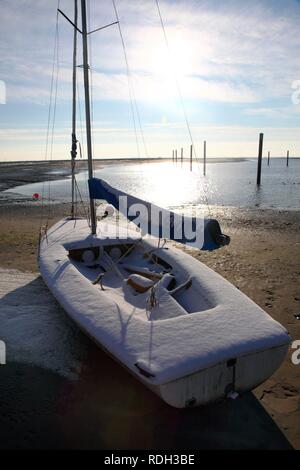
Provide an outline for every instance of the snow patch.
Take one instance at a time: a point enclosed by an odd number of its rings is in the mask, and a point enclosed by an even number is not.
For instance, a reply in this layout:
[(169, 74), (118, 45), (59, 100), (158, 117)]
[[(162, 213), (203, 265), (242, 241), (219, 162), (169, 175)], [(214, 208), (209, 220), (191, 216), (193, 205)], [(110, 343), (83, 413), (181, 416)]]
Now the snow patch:
[(71, 379), (76, 379), (80, 370), (82, 361), (85, 357), (87, 352), (87, 340), (78, 329), (67, 317), (45, 285), (39, 274), (25, 273), (15, 270), (5, 270), (0, 268), (0, 339), (6, 343), (6, 363), (17, 362), (30, 364), (49, 369), (61, 375)]

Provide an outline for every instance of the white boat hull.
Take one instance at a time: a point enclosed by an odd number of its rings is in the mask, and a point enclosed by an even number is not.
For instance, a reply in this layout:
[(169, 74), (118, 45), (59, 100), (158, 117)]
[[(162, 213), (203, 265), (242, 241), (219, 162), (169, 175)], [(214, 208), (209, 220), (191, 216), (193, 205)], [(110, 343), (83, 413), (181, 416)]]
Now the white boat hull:
[[(232, 367), (228, 366), (227, 361), (173, 381), (159, 386), (155, 391), (165, 402), (174, 407), (181, 408), (206, 405), (213, 402), (228, 398), (232, 395), (233, 389), (238, 395), (252, 390), (270, 377), (280, 366), (286, 355), (288, 347), (286, 344), (269, 350), (259, 352), (238, 358), (236, 364), (234, 373)], [(233, 375), (235, 373), (235, 379), (233, 382)]]
[[(112, 239), (109, 226), (100, 225), (101, 234), (94, 237), (89, 236), (89, 229), (85, 221), (64, 220), (55, 225), (42, 240), (39, 260), (41, 273), (50, 290), (68, 314), (87, 335), (169, 405), (179, 408), (203, 405), (223, 399), (234, 393), (242, 393), (251, 390), (271, 376), (281, 364), (285, 356), (291, 339), (285, 329), (237, 289), (217, 274), (192, 257), (173, 247), (155, 250), (155, 242), (143, 242), (143, 251), (159, 253), (159, 262), (167, 265), (173, 263), (173, 271), (177, 277), (192, 274), (192, 286), (179, 295), (170, 296), (167, 290), (160, 300), (161, 305), (149, 311), (141, 306), (148, 293), (132, 295), (118, 278), (118, 269), (124, 275), (124, 266), (119, 262), (113, 273), (105, 273), (104, 291), (96, 284), (91, 282), (98, 274), (98, 267), (88, 267), (82, 262), (71, 259), (74, 254), (89, 247), (93, 249), (110, 244)], [(132, 231), (126, 240), (138, 246), (140, 242), (140, 235)], [(127, 255), (133, 259), (135, 255)]]

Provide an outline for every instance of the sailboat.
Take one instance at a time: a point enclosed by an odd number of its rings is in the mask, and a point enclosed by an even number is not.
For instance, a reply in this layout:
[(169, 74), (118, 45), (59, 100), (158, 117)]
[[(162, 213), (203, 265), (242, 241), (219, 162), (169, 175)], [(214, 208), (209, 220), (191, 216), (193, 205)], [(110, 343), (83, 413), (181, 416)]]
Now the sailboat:
[[(77, 27), (77, 4), (75, 0), (75, 21), (68, 20), (74, 27), (74, 46), (78, 32), (82, 35), (87, 147), (89, 174), (90, 220), (76, 218), (72, 209), (71, 217), (63, 219), (50, 228), (41, 236), (39, 250), (39, 268), (45, 282), (64, 310), (85, 333), (148, 388), (173, 407), (182, 408), (197, 406), (239, 395), (253, 389), (273, 374), (285, 358), (291, 338), (284, 327), (274, 320), (243, 293), (218, 274), (193, 257), (179, 249), (170, 240), (187, 245), (195, 246), (195, 236), (189, 239), (182, 230), (183, 220), (174, 213), (157, 207), (111, 186), (105, 181), (95, 178), (93, 172), (90, 105), (86, 2), (81, 0), (82, 30)], [(218, 221), (209, 219), (200, 224), (201, 240), (196, 249), (210, 250), (218, 249), (230, 242), (229, 238), (222, 233)], [(75, 91), (73, 95), (72, 170), (76, 154)], [(98, 221), (95, 206), (95, 199), (105, 199), (109, 205), (104, 215)], [(130, 221), (129, 225), (117, 224), (109, 214), (112, 206)], [(145, 208), (139, 211), (140, 230), (132, 229), (133, 213), (136, 207)], [(76, 79), (76, 53), (73, 55), (73, 92)], [(188, 220), (193, 233), (197, 220), (191, 216)], [(74, 171), (72, 171), (72, 193), (74, 195)], [(160, 215), (153, 223), (154, 215), (158, 210)]]

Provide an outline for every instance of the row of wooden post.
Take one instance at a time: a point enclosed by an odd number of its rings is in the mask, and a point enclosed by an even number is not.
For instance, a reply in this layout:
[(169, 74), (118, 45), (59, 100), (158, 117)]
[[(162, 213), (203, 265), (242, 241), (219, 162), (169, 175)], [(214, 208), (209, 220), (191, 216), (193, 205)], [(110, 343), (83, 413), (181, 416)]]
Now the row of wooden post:
[[(259, 141), (258, 159), (257, 172), (257, 185), (260, 185), (261, 183), (261, 170), (262, 160), (263, 148), (263, 144), (264, 134), (260, 132)], [(288, 168), (289, 164), (289, 159), (290, 153), (288, 149), (286, 159), (286, 165)], [(270, 164), (270, 151), (268, 151), (268, 157), (267, 161), (268, 167)]]
[[(264, 134), (260, 132), (259, 139), (258, 161), (257, 170), (257, 185), (261, 185), (261, 171), (263, 151), (263, 146)], [(203, 152), (203, 175), (206, 176), (206, 141), (204, 141)], [(193, 165), (193, 144), (190, 147), (190, 171), (192, 171)], [(178, 160), (177, 149), (172, 151), (172, 161), (177, 164)], [(288, 149), (286, 160), (286, 166), (289, 167), (289, 157), (290, 153)], [(181, 148), (181, 168), (183, 165), (183, 148)], [(268, 151), (268, 157), (267, 161), (268, 167), (270, 164), (270, 151)]]
[[(289, 165), (289, 149), (287, 152), (286, 163), (287, 168)], [(269, 167), (270, 165), (270, 151), (268, 151), (267, 164)]]
[[(206, 173), (206, 141), (204, 141), (203, 154), (203, 174), (205, 177)], [(190, 171), (192, 171), (193, 167), (193, 145), (190, 145), (190, 156), (189, 160), (190, 164)], [(177, 149), (172, 151), (172, 159), (173, 163), (178, 163), (178, 158)], [(183, 148), (181, 148), (181, 168), (183, 165)]]

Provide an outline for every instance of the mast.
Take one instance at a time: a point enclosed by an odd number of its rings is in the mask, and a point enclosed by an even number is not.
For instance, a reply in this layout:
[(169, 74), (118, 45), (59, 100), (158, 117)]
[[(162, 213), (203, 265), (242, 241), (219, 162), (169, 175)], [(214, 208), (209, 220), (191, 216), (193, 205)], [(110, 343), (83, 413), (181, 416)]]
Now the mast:
[[(88, 166), (88, 171), (89, 179), (93, 178), (92, 150), (91, 130), (90, 107), (89, 82), (89, 69), (88, 60), (87, 29), (86, 6), (86, 0), (81, 0), (82, 29), (83, 51), (83, 63), (84, 79), (85, 101), (86, 125), (87, 146)], [(92, 234), (96, 234), (97, 225), (95, 207), (94, 200), (90, 198), (90, 203), (91, 225)]]
[(72, 114), (72, 131), (71, 154), (72, 186), (72, 199), (71, 216), (73, 220), (75, 213), (74, 207), (75, 193), (75, 161), (77, 154), (77, 149), (76, 126), (76, 95), (77, 77), (76, 73), (77, 61), (77, 33), (78, 9), (78, 0), (74, 0), (74, 21), (75, 29), (74, 27), (73, 50), (73, 76), (72, 80), (73, 86)]

